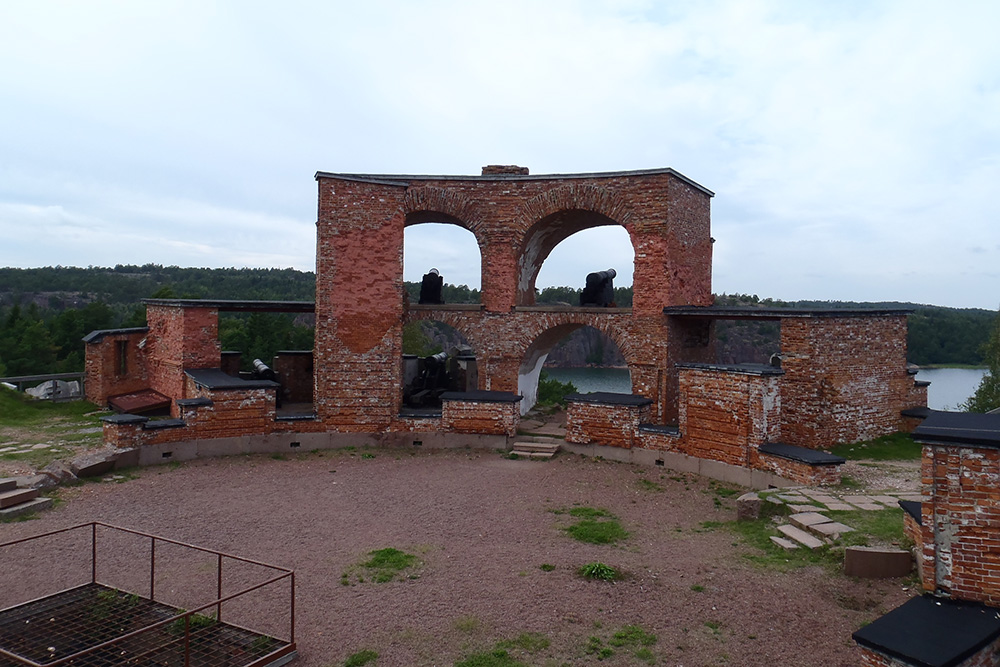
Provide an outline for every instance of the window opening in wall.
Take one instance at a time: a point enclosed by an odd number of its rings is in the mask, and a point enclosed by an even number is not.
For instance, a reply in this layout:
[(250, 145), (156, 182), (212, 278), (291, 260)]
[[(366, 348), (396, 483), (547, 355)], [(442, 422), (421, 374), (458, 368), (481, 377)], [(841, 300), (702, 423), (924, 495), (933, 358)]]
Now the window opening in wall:
[(447, 391), (475, 391), (478, 387), (478, 369), (475, 352), (466, 339), (458, 330), (443, 322), (431, 320), (421, 320), (407, 323), (403, 329), (403, 393), (401, 414), (406, 415), (428, 410), (439, 411), (442, 405), (440, 395)]
[[(572, 298), (571, 305), (580, 305), (580, 294), (586, 286), (588, 274), (605, 272), (614, 269), (613, 284), (615, 289), (614, 300), (617, 307), (630, 307), (633, 277), (634, 253), (629, 234), (622, 226), (607, 225), (577, 232), (556, 245), (541, 266), (536, 279), (536, 302), (539, 306), (557, 296), (565, 300)], [(546, 296), (546, 291), (560, 290), (557, 294)], [(578, 293), (571, 295), (564, 292), (568, 288)]]
[(116, 372), (118, 376), (125, 376), (128, 372), (128, 348), (129, 342), (126, 340), (118, 340), (116, 343)]
[[(426, 303), (443, 303), (447, 304), (480, 303), (481, 263), (479, 246), (473, 233), (455, 224), (431, 222), (408, 225), (404, 231), (404, 283), (411, 304)], [(440, 286), (440, 299), (421, 300), (421, 287), (427, 288), (430, 282), (438, 282)], [(428, 282), (428, 276), (432, 276), (433, 280)]]

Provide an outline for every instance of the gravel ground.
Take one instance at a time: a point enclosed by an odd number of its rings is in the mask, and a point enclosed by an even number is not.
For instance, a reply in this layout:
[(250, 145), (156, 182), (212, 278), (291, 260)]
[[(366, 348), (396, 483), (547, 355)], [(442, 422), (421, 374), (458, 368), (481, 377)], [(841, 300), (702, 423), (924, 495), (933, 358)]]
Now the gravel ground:
[[(297, 580), (297, 635), (301, 667), (333, 667), (363, 648), (378, 651), (378, 665), (450, 665), (465, 656), (529, 632), (547, 636), (549, 646), (530, 655), (514, 648), (512, 653), (531, 665), (598, 664), (597, 657), (585, 651), (592, 636), (606, 643), (623, 626), (638, 625), (658, 638), (651, 649), (660, 665), (856, 665), (859, 659), (850, 633), (914, 595), (898, 581), (855, 581), (816, 566), (784, 573), (754, 567), (743, 557), (752, 550), (725, 527), (705, 528), (701, 524), (734, 519), (734, 498), (720, 498), (706, 479), (563, 454), (548, 462), (503, 459), (497, 453), (374, 450), (310, 453), (279, 460), (267, 457), (235, 457), (144, 469), (125, 483), (93, 483), (61, 490), (62, 504), (31, 522), (0, 524), (0, 542), (95, 519), (295, 569)], [(572, 519), (555, 511), (577, 505), (604, 508), (618, 516), (631, 537), (618, 546), (592, 545), (573, 540), (560, 530)], [(372, 550), (391, 546), (417, 555), (422, 561), (417, 577), (386, 583), (341, 583)], [(625, 580), (613, 583), (582, 580), (575, 572), (581, 565), (599, 560), (629, 573)], [(0, 570), (0, 589), (15, 595), (31, 578), (16, 576), (17, 566)], [(642, 664), (626, 646), (600, 665)]]

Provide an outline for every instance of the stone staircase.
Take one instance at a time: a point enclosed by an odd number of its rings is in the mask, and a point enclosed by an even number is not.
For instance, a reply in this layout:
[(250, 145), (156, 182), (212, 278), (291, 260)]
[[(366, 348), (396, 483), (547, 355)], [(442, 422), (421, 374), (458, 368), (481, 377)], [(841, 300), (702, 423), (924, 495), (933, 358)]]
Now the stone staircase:
[(19, 488), (15, 479), (0, 479), (0, 519), (8, 519), (50, 508), (54, 501), (50, 498), (40, 497), (40, 490), (31, 488)]
[(540, 436), (521, 436), (513, 445), (508, 455), (512, 458), (525, 458), (548, 459), (552, 458), (559, 450), (562, 442), (556, 438)]
[(769, 539), (779, 546), (787, 550), (798, 548), (802, 546), (809, 549), (817, 549), (827, 544), (831, 544), (842, 534), (853, 531), (851, 527), (832, 520), (819, 512), (810, 511), (793, 514), (788, 517), (790, 523), (778, 526), (778, 531), (782, 533), (784, 537), (773, 536)]

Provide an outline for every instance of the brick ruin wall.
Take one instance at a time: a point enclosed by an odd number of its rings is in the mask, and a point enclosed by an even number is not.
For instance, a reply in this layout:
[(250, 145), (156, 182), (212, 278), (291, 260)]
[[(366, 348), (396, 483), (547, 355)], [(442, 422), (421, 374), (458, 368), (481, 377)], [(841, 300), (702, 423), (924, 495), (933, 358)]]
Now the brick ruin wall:
[(901, 410), (918, 404), (919, 393), (906, 369), (906, 315), (888, 315), (877, 317), (784, 318), (781, 327), (782, 369), (786, 372), (781, 384), (782, 421), (781, 437), (786, 443), (813, 448), (827, 448), (837, 443), (863, 440), (899, 430), (902, 425)]
[(638, 436), (639, 424), (649, 422), (651, 410), (650, 405), (637, 406), (571, 401), (567, 409), (566, 432), (565, 438), (567, 442), (578, 444), (588, 444), (595, 443), (611, 447), (632, 448)]
[[(996, 667), (1000, 662), (1000, 638), (984, 647), (972, 655), (958, 663), (948, 663), (956, 667)], [(868, 647), (859, 647), (860, 663), (863, 667), (913, 667), (912, 663), (904, 662), (873, 650)]]
[[(515, 311), (534, 304), (534, 280), (543, 259), (558, 242), (576, 231), (598, 224), (621, 224), (628, 232), (635, 250), (634, 293), (630, 324), (618, 331), (617, 339), (635, 338), (622, 346), (633, 350), (633, 389), (658, 401), (657, 419), (670, 419), (675, 399), (661, 395), (674, 391), (673, 371), (665, 351), (667, 335), (663, 306), (711, 304), (710, 194), (669, 173), (632, 174), (626, 176), (458, 179), (436, 180), (432, 177), (401, 177), (398, 183), (318, 175), (315, 404), (318, 417), (332, 429), (375, 431), (393, 428), (401, 398), (401, 323), (405, 316), (402, 274), (403, 229), (406, 225), (432, 221), (457, 223), (475, 234), (482, 253), (482, 314), (459, 329), (476, 348), (481, 389), (516, 392), (524, 352), (533, 341), (532, 330), (541, 333), (543, 315)], [(534, 317), (540, 322), (527, 328), (518, 325)]]
[[(188, 397), (185, 369), (220, 368), (222, 355), (218, 332), (218, 310), (214, 308), (204, 308), (176, 306), (151, 306), (147, 308), (148, 333), (145, 358), (150, 381), (149, 388), (174, 399)], [(176, 418), (179, 414), (175, 400), (172, 406), (172, 415)]]
[(997, 485), (1000, 468), (1000, 450), (988, 447), (924, 445), (922, 464), (922, 541), (923, 548), (919, 565), (924, 589), (933, 592), (939, 591), (961, 599), (977, 601), (993, 606), (1000, 606), (1000, 490)]
[[(106, 408), (109, 397), (136, 392), (149, 388), (150, 382), (145, 356), (145, 345), (140, 349), (139, 342), (147, 337), (146, 331), (134, 331), (126, 333), (110, 333), (85, 345), (85, 366), (86, 380), (84, 384), (87, 401)], [(121, 352), (125, 352), (125, 360), (121, 359)]]

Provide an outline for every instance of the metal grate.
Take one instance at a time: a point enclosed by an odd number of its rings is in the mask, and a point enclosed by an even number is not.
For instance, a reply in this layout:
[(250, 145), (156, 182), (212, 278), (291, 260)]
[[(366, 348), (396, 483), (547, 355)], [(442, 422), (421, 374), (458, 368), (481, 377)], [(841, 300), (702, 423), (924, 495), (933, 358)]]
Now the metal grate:
[[(242, 667), (285, 663), (295, 656), (294, 629), (294, 575), (292, 571), (97, 522), (0, 545), (0, 558), (8, 550), (31, 545), (37, 567), (51, 567), (39, 555), (44, 554), (45, 538), (78, 530), (90, 531), (90, 563), (86, 563), (84, 583), (0, 610), (0, 667), (22, 666), (49, 667), (66, 664), (84, 667), (119, 665), (151, 665), (175, 667)], [(157, 574), (157, 542), (211, 557), (217, 564), (218, 595), (190, 611), (153, 599), (155, 585), (169, 590), (179, 573), (170, 571), (168, 578)], [(105, 531), (149, 541), (148, 563), (142, 566), (149, 576), (147, 597), (96, 581), (102, 557), (99, 545), (103, 542), (115, 545), (108, 559), (122, 558), (122, 543), (98, 539), (98, 534)], [(230, 616), (240, 620), (250, 617), (240, 611), (249, 609), (258, 617), (269, 612), (265, 607), (274, 604), (277, 586), (288, 586), (288, 607), (277, 611), (287, 613), (289, 634), (284, 639), (237, 625)], [(234, 561), (227, 567), (240, 590), (230, 595), (222, 596), (224, 578), (223, 561)], [(240, 574), (238, 565), (266, 570), (268, 575), (254, 585), (246, 585), (247, 573)], [(56, 559), (65, 555), (65, 549), (53, 548)], [(0, 573), (0, 589), (9, 574)]]

